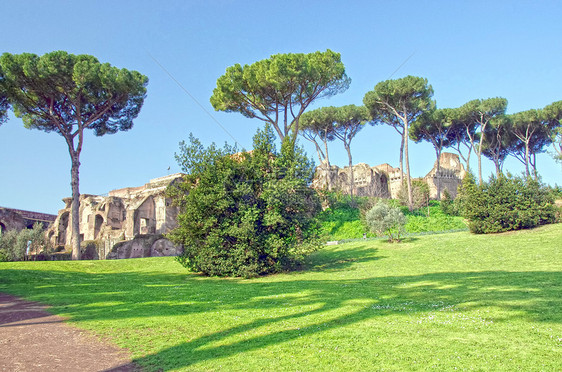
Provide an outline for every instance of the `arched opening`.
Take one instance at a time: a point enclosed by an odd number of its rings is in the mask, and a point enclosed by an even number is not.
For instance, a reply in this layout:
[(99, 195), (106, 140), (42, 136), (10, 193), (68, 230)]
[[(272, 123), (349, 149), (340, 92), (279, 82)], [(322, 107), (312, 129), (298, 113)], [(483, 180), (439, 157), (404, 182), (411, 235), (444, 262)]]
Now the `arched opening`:
[(1, 235), (6, 231), (6, 227), (1, 221), (0, 223), (0, 235)]
[(59, 231), (57, 239), (57, 245), (65, 246), (66, 244), (66, 238), (68, 226), (69, 218), (69, 212), (64, 212), (61, 216), (59, 220), (59, 226), (58, 231)]
[(104, 220), (102, 216), (98, 214), (98, 215), (95, 216), (94, 233), (94, 239), (98, 239), (101, 231), (102, 226), (104, 222)]

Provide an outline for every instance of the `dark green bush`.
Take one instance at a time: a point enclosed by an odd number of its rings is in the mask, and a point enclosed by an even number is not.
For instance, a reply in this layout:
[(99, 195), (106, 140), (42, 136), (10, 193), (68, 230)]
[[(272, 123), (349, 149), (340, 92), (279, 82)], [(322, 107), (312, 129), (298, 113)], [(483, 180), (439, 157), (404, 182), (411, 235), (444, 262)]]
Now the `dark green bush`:
[(441, 199), (440, 207), (443, 213), (447, 215), (453, 216), (457, 216), (460, 215), (459, 204), (460, 206), (460, 200), (461, 199), (457, 200), (452, 199), (450, 194), (448, 190), (446, 188), (443, 193), (443, 197)]
[(184, 246), (184, 252), (177, 260), (187, 268), (209, 275), (250, 277), (287, 270), (306, 254), (318, 248), (319, 244), (318, 236), (319, 228), (316, 216), (320, 209), (320, 202), (315, 192), (307, 186), (313, 177), (313, 164), (298, 148), (294, 149), (291, 143), (285, 141), (280, 152), (275, 150), (273, 133), (267, 125), (265, 131), (259, 131), (254, 138), (254, 150), (250, 152), (236, 153), (236, 149), (226, 146), (221, 151), (213, 145), (206, 149), (192, 136), (190, 146), (182, 145), (181, 154), (177, 157), (187, 175), (184, 181), (170, 190), (170, 194), (180, 208), (178, 219), (179, 226), (168, 235), (173, 242)]
[(501, 175), (497, 178), (492, 176), (489, 181), (481, 186), (477, 185), (472, 175), (468, 174), (463, 181), (460, 196), (463, 202), (463, 215), (469, 222), (469, 230), (474, 233), (493, 233), (534, 227), (540, 225), (554, 222), (555, 216), (554, 200), (551, 192), (537, 180), (530, 178), (525, 178)]

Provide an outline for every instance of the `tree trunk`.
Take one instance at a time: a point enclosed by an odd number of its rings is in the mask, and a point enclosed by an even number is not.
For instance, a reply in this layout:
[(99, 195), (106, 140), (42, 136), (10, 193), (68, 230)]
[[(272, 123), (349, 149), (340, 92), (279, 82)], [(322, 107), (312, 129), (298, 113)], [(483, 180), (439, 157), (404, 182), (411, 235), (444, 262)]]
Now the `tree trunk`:
[(484, 137), (484, 132), (486, 125), (482, 125), (481, 123), (480, 141), (477, 154), (478, 156), (478, 169), (479, 181), (479, 185), (483, 185), (482, 170), (482, 166), (481, 161), (482, 155), (481, 157)]
[(331, 191), (332, 187), (331, 182), (331, 166), (330, 164), (328, 150), (327, 140), (325, 137), (324, 141), (325, 149), (325, 157), (327, 169), (327, 186), (329, 191)]
[(80, 199), (79, 186), (79, 168), (80, 164), (79, 159), (79, 154), (71, 150), (71, 163), (72, 161), (71, 171), (72, 204), (71, 208), (72, 234), (71, 244), (72, 246), (72, 260), (80, 260), (81, 256), (80, 247), (80, 219), (79, 212), (80, 204), (79, 197)]
[(350, 147), (348, 144), (344, 144), (347, 152), (348, 154), (349, 161), (350, 175), (350, 194), (353, 199), (354, 191), (354, 174), (353, 170), (352, 157), (350, 149)]
[(501, 173), (501, 170), (499, 158), (496, 155), (494, 158), (494, 162), (496, 170), (496, 177), (499, 178)]
[(526, 142), (525, 143), (525, 165), (526, 177), (529, 177), (530, 175), (529, 164), (530, 160), (529, 155), (529, 145), (528, 141)]
[(437, 150), (437, 148), (434, 150), (436, 151), (437, 161), (437, 167), (435, 177), (436, 175), (437, 182), (437, 186), (436, 184), (437, 190), (437, 200), (441, 200), (441, 188), (440, 169), (440, 151)]
[(406, 174), (408, 194), (408, 207), (411, 212), (413, 209), (413, 197), (411, 180), (410, 171), (409, 161), (408, 146), (408, 123), (406, 119), (404, 122), (404, 134), (403, 138), (404, 148), (404, 152), (406, 167)]
[(403, 175), (404, 171), (403, 164), (404, 144), (404, 132), (403, 130), (402, 135), (400, 150), (399, 164), (400, 170), (400, 187), (403, 187)]
[(470, 158), (472, 150), (472, 148), (471, 146), (468, 150), (466, 161), (466, 166), (467, 164), (466, 171), (469, 172), (470, 170)]

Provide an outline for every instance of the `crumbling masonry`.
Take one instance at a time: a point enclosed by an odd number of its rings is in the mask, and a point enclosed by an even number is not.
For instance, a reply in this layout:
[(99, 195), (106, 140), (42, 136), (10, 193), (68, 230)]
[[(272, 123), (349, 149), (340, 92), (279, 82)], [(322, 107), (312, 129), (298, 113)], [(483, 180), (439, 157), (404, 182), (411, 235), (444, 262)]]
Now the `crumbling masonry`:
[[(84, 194), (80, 196), (80, 241), (96, 241), (98, 245), (98, 255), (99, 259), (110, 258), (121, 258), (155, 256), (165, 256), (177, 255), (180, 249), (161, 236), (177, 226), (176, 218), (178, 213), (178, 209), (165, 194), (166, 188), (171, 184), (181, 179), (181, 173), (154, 179), (143, 186), (137, 187), (131, 187), (110, 191), (107, 196), (91, 195)], [(64, 198), (65, 208), (60, 210), (56, 219), (46, 233), (53, 246), (69, 247), (71, 242), (71, 210), (72, 198)], [(114, 246), (121, 241), (130, 243)], [(145, 246), (150, 243), (150, 247)]]
[[(384, 198), (398, 198), (401, 186), (401, 175), (405, 176), (399, 168), (395, 168), (386, 163), (373, 167), (362, 162), (353, 166), (354, 178), (354, 194), (360, 196), (368, 196)], [(465, 170), (460, 161), (458, 155), (450, 153), (442, 153), (440, 157), (440, 169), (437, 173), (437, 161), (429, 173), (422, 179), (428, 184), (431, 198), (436, 199), (439, 185), (441, 197), (446, 189), (452, 198), (456, 197), (458, 188), (465, 174)], [(319, 189), (327, 189), (329, 184), (332, 190), (340, 191), (345, 194), (349, 194), (350, 189), (349, 181), (351, 177), (349, 167), (340, 168), (336, 166), (331, 166), (329, 171), (324, 164), (317, 167), (312, 187)]]

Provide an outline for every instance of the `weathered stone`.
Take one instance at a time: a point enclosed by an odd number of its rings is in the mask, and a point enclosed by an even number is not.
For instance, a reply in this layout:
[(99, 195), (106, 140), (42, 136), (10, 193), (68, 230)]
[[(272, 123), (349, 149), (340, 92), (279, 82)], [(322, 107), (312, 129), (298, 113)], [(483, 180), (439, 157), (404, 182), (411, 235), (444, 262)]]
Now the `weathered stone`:
[(33, 225), (37, 222), (43, 223), (45, 229), (55, 220), (56, 216), (48, 214), (8, 208), (0, 207), (0, 232), (11, 230), (20, 230), (33, 227)]
[[(140, 187), (131, 187), (109, 191), (108, 196), (90, 195), (84, 194), (80, 196), (80, 241), (90, 240), (100, 241), (103, 247), (100, 251), (100, 258), (105, 258), (112, 249), (116, 242), (130, 240), (140, 235), (150, 235), (161, 236), (177, 226), (176, 218), (178, 213), (178, 209), (165, 194), (166, 187), (182, 178), (181, 173), (155, 179)], [(64, 198), (65, 208), (61, 210), (47, 234), (53, 246), (70, 246), (72, 233), (71, 228), (71, 198)], [(130, 255), (137, 257), (146, 257), (150, 255), (150, 248), (141, 254), (141, 249), (137, 246)]]
[[(386, 174), (368, 166), (367, 164), (361, 163), (353, 166), (354, 179), (355, 183), (354, 194), (360, 196), (375, 196), (383, 198), (387, 198), (390, 196), (388, 190), (388, 178)], [(312, 188), (321, 189), (339, 190), (345, 194), (350, 194), (349, 180), (351, 179), (349, 167), (340, 168), (336, 166), (331, 166), (329, 172), (323, 164), (316, 169), (316, 174), (312, 184)]]
[(131, 240), (120, 242), (114, 245), (111, 251), (107, 256), (107, 259), (119, 259), (134, 258), (151, 257), (176, 256), (183, 251), (181, 247), (176, 246), (162, 236), (164, 235), (139, 235)]
[(430, 194), (430, 198), (434, 199), (438, 199), (438, 186), (440, 189), (440, 195), (439, 200), (443, 195), (444, 191), (447, 190), (451, 197), (456, 198), (458, 187), (461, 183), (466, 173), (464, 168), (460, 161), (458, 155), (446, 152), (441, 154), (440, 159), (440, 169), (437, 173), (437, 160), (435, 163), (433, 168), (424, 178), (429, 187)]
[[(360, 196), (366, 196), (397, 199), (401, 188), (401, 177), (405, 178), (405, 174), (399, 168), (395, 168), (386, 163), (374, 167), (361, 163), (353, 166), (354, 178), (354, 194)], [(446, 189), (453, 198), (457, 196), (457, 189), (466, 173), (460, 161), (458, 155), (450, 153), (442, 153), (440, 159), (440, 171), (437, 173), (437, 161), (429, 173), (423, 179), (429, 186), (431, 198), (436, 199), (439, 184), (441, 197)], [(312, 188), (336, 190), (346, 194), (350, 194), (350, 174), (349, 167), (340, 168), (332, 165), (329, 169), (323, 164), (317, 167), (315, 177), (312, 184)]]

